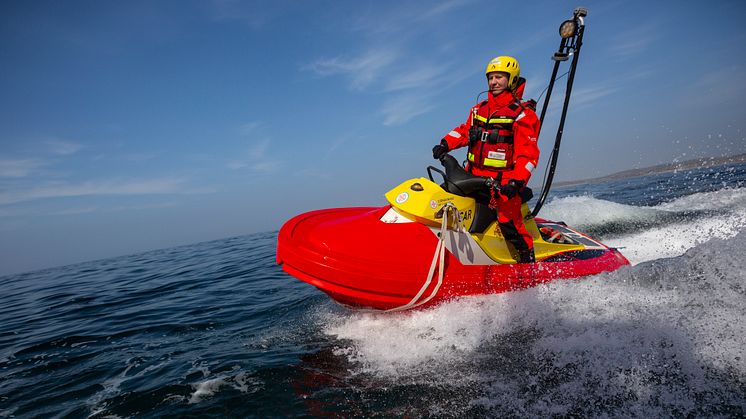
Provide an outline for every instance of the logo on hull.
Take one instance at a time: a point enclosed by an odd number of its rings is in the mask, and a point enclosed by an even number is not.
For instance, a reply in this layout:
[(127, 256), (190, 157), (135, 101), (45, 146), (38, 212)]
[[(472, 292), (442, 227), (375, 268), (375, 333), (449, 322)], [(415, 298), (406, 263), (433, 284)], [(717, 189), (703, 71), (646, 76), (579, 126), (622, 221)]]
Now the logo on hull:
[(402, 192), (397, 196), (395, 200), (398, 204), (402, 204), (408, 200), (409, 196), (407, 192)]

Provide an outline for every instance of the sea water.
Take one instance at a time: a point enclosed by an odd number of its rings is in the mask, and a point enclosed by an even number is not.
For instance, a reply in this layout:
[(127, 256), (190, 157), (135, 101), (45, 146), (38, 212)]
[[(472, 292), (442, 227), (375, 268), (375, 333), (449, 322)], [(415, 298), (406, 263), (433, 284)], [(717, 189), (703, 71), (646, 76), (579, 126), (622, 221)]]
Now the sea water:
[(522, 291), (457, 299), (427, 310), (391, 314), (361, 313), (339, 306), (315, 288), (284, 274), (275, 263), (276, 231), (1, 277), (0, 332), (0, 417), (327, 416), (545, 417), (550, 416), (702, 416), (743, 417), (746, 413), (746, 231), (746, 165), (733, 165), (555, 189), (540, 216), (563, 221), (623, 251), (633, 266), (591, 277), (555, 282)]

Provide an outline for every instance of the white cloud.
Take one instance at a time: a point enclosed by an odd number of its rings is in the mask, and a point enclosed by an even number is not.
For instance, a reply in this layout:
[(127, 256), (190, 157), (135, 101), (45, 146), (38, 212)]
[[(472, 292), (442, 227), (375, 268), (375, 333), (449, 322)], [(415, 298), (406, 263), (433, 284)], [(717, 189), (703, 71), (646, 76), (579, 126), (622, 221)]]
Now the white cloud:
[(389, 80), (385, 88), (386, 91), (394, 91), (421, 88), (423, 86), (430, 85), (437, 86), (442, 85), (442, 77), (445, 71), (445, 65), (421, 65), (414, 69), (409, 70), (393, 76)]
[(300, 177), (304, 179), (312, 178), (324, 180), (329, 180), (334, 179), (333, 174), (327, 171), (323, 171), (318, 168), (305, 168), (307, 169), (302, 169), (296, 172), (295, 171), (295, 175)]
[(227, 167), (232, 170), (239, 170), (244, 168), (248, 166), (248, 165), (249, 164), (244, 161), (232, 161), (227, 163)]
[(215, 0), (208, 3), (213, 19), (217, 21), (240, 21), (245, 23), (253, 29), (257, 30), (262, 28), (275, 18), (279, 13), (277, 7), (272, 8), (272, 3), (264, 1)]
[(469, 4), (474, 2), (476, 0), (451, 0), (447, 1), (442, 1), (438, 2), (435, 6), (429, 8), (425, 8), (418, 13), (417, 18), (423, 20), (435, 18), (447, 13), (451, 11), (468, 5)]
[(391, 38), (411, 35), (413, 31), (423, 27), (428, 28), (433, 25), (424, 25), (428, 23), (433, 23), (439, 18), (446, 16), (455, 9), (462, 8), (477, 0), (446, 0), (437, 2), (428, 1), (422, 2), (405, 1), (376, 11), (375, 16), (368, 13), (361, 13), (351, 21), (352, 30), (364, 33), (367, 36), (382, 36)]
[(46, 165), (46, 162), (36, 159), (23, 159), (19, 160), (0, 160), (0, 178), (4, 177), (13, 178), (20, 178), (25, 177), (35, 172), (39, 168)]
[(637, 38), (630, 39), (627, 39), (620, 41), (612, 46), (611, 50), (614, 56), (621, 60), (631, 58), (643, 52), (650, 43), (649, 39)]
[(326, 159), (330, 157), (332, 153), (350, 141), (352, 137), (349, 135), (341, 135), (343, 136), (338, 136), (333, 142), (327, 151), (326, 155)]
[[(595, 103), (600, 100), (621, 90), (622, 89), (616, 85), (624, 83), (611, 83), (603, 85), (598, 85), (587, 87), (575, 87), (572, 92), (569, 107), (570, 110), (576, 110)], [(561, 111), (565, 93), (564, 88), (558, 90), (556, 85), (550, 101), (546, 115), (548, 119), (557, 118)], [(540, 114), (544, 103), (546, 91), (537, 103), (537, 115)]]
[[(420, 60), (417, 64), (411, 64), (411, 57), (407, 58), (407, 66), (394, 66), (397, 55), (393, 50), (376, 49), (371, 52), (354, 60), (347, 61), (337, 58), (332, 60), (318, 61), (309, 68), (321, 76), (342, 75), (351, 78), (351, 88), (358, 90), (369, 87), (377, 79), (387, 80), (377, 89), (379, 93), (387, 94), (381, 112), (384, 117), (384, 126), (399, 125), (405, 123), (414, 117), (429, 112), (434, 106), (430, 104), (433, 99), (432, 86), (437, 86), (436, 91), (441, 91), (473, 75), (473, 71), (455, 63), (441, 62), (434, 64)], [(427, 101), (422, 95), (427, 95)]]
[(610, 54), (620, 61), (628, 60), (642, 54), (647, 50), (651, 43), (655, 41), (659, 36), (660, 29), (658, 24), (649, 22), (640, 25), (616, 36), (615, 40), (612, 41), (608, 49)]
[(169, 208), (177, 206), (176, 202), (159, 202), (157, 203), (152, 203), (137, 205), (121, 206), (117, 206), (109, 209), (106, 211), (135, 211), (152, 209), (156, 209)]
[(240, 127), (240, 133), (245, 136), (248, 136), (253, 135), (261, 128), (262, 124), (261, 122), (257, 121), (253, 121), (245, 124)]
[(157, 202), (134, 205), (125, 205), (110, 207), (97, 205), (93, 205), (78, 207), (72, 207), (58, 210), (41, 207), (32, 208), (28, 207), (21, 208), (5, 207), (0, 207), (0, 218), (4, 218), (36, 216), (63, 216), (87, 214), (98, 212), (121, 212), (168, 208), (177, 206), (176, 202)]
[(592, 103), (602, 98), (617, 92), (620, 88), (608, 86), (594, 86), (596, 87), (580, 88), (572, 91), (571, 106), (578, 107)]
[(89, 181), (77, 184), (63, 183), (51, 183), (41, 186), (12, 191), (5, 191), (0, 193), (0, 205), (5, 205), (41, 199), (92, 196), (119, 195), (141, 195), (187, 193), (195, 192), (185, 190), (183, 186), (183, 179), (163, 178), (161, 179), (137, 180), (119, 180)]
[[(155, 153), (148, 153), (144, 152), (142, 153), (129, 153), (122, 155), (122, 159), (132, 162), (139, 163), (145, 162), (155, 158), (159, 155)], [(98, 155), (97, 157), (93, 159), (98, 159)]]
[(70, 155), (75, 153), (81, 149), (82, 145), (78, 143), (56, 139), (52, 139), (43, 142), (48, 147), (47, 151), (52, 154), (63, 155)]
[(246, 158), (230, 161), (227, 163), (227, 167), (232, 170), (236, 170), (247, 169), (255, 173), (271, 173), (277, 171), (281, 164), (282, 163), (268, 156), (268, 149), (271, 141), (268, 137), (252, 144), (245, 153)]
[(278, 161), (270, 161), (261, 161), (253, 163), (249, 166), (252, 172), (259, 173), (272, 173), (278, 170), (280, 165)]
[(350, 87), (355, 90), (362, 90), (366, 88), (374, 81), (379, 78), (384, 69), (394, 62), (398, 54), (393, 49), (372, 49), (357, 57), (337, 57), (329, 59), (320, 59), (304, 68), (309, 69), (321, 76), (341, 75), (350, 78)]
[(45, 215), (60, 215), (64, 216), (69, 215), (76, 215), (92, 213), (98, 211), (100, 207), (92, 206), (85, 207), (80, 207), (72, 208), (51, 212)]
[(381, 111), (384, 117), (383, 125), (390, 126), (401, 125), (415, 117), (428, 112), (433, 108), (432, 99), (427, 95), (416, 92), (412, 93), (403, 94), (386, 101)]
[[(465, 64), (461, 53), (453, 53), (463, 43), (471, 40), (453, 41), (449, 48), (431, 48), (432, 31), (443, 26), (450, 13), (462, 8), (475, 0), (447, 0), (439, 2), (406, 2), (375, 10), (375, 16), (365, 9), (351, 17), (350, 28), (363, 38), (355, 50), (361, 52), (319, 59), (302, 68), (323, 77), (338, 76), (347, 79), (351, 90), (371, 92), (382, 96), (383, 105), (379, 112), (384, 117), (383, 124), (388, 126), (403, 124), (415, 117), (427, 113), (435, 107), (431, 103), (440, 92), (474, 74), (471, 67)], [(419, 96), (423, 93), (428, 95), (428, 101)]]
[(704, 106), (721, 107), (727, 107), (740, 106), (740, 103), (746, 94), (746, 73), (741, 65), (730, 65), (717, 68), (708, 74), (707, 77), (700, 77), (692, 82), (690, 86), (679, 93), (678, 99), (674, 101), (677, 105), (686, 108), (695, 108), (700, 109)]
[(249, 157), (254, 160), (262, 160), (266, 158), (266, 154), (269, 143), (269, 139), (266, 138), (252, 145), (248, 152)]
[[(546, 44), (547, 40), (552, 39), (553, 41), (556, 32), (542, 31), (541, 32), (531, 33), (527, 33), (515, 40), (510, 45), (510, 55), (517, 57), (520, 57), (523, 53), (540, 44)], [(549, 44), (553, 45), (554, 41)]]

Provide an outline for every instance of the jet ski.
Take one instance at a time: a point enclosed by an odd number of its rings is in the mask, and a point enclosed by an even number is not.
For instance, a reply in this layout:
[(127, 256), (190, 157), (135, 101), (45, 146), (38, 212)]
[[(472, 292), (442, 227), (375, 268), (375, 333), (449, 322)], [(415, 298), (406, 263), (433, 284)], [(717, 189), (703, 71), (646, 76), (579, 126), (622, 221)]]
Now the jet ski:
[[(560, 63), (573, 57), (568, 75), (564, 104), (542, 191), (533, 210), (526, 205), (534, 193), (526, 186), (521, 193), (524, 223), (534, 242), (535, 263), (516, 263), (518, 255), (505, 241), (496, 221), (496, 211), (489, 206), (494, 179), (471, 175), (449, 153), (440, 158), (445, 172), (432, 166), (427, 168), (428, 176), (407, 180), (385, 194), (388, 204), (382, 207), (340, 208), (318, 210), (299, 215), (286, 222), (279, 231), (276, 260), (287, 273), (318, 288), (340, 303), (351, 307), (396, 311), (430, 306), (455, 297), (506, 292), (529, 287), (555, 280), (574, 278), (615, 270), (630, 263), (617, 249), (611, 248), (563, 223), (536, 217), (550, 189), (556, 166), (563, 129), (583, 35), (586, 9), (576, 8), (572, 17), (560, 26), (561, 44), (553, 59), (555, 63), (540, 117), (543, 122)], [(442, 176), (442, 182), (436, 182), (433, 172)]]
[[(523, 208), (526, 227), (533, 237), (536, 263), (518, 264), (515, 252), (505, 241), (496, 222), (496, 214), (480, 195), (491, 179), (469, 175), (453, 157), (447, 154), (442, 160), (446, 173), (429, 166), (428, 176), (407, 180), (385, 194), (388, 205), (376, 208), (341, 208), (318, 210), (296, 216), (283, 225), (278, 235), (277, 261), (287, 273), (320, 289), (336, 301), (348, 306), (381, 310), (402, 310), (433, 305), (455, 297), (504, 292), (529, 287), (559, 279), (575, 278), (615, 270), (630, 263), (620, 252), (562, 223), (534, 217), (524, 201)], [(444, 176), (440, 185), (433, 180), (433, 170)], [(523, 188), (522, 198), (527, 201), (532, 195), (530, 188)]]

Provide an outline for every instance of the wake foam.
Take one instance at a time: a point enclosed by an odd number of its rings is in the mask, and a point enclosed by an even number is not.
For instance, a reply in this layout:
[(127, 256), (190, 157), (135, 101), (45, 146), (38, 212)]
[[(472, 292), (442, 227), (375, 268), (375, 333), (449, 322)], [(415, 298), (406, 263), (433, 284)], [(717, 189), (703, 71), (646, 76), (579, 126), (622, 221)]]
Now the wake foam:
[(354, 364), (353, 373), (375, 377), (378, 386), (388, 386), (405, 391), (411, 384), (431, 389), (447, 385), (460, 400), (430, 399), (432, 414), (447, 405), (453, 415), (483, 411), (491, 415), (580, 415), (663, 416), (740, 415), (746, 408), (746, 287), (743, 283), (746, 272), (740, 256), (746, 244), (746, 231), (729, 238), (709, 240), (674, 258), (650, 261), (618, 271), (572, 281), (560, 281), (518, 292), (459, 299), (428, 310), (399, 314), (329, 314), (323, 332), (336, 338), (338, 354)]
[(730, 238), (746, 227), (746, 188), (720, 190), (690, 195), (652, 207), (642, 207), (620, 204), (587, 196), (576, 196), (554, 199), (546, 207), (541, 215), (549, 219), (563, 221), (574, 227), (601, 240), (610, 247), (619, 247), (624, 255), (634, 264), (656, 259), (677, 256), (694, 247), (712, 238)]
[(193, 362), (191, 373), (201, 374), (203, 379), (191, 385), (194, 390), (191, 394), (188, 400), (189, 404), (199, 403), (215, 395), (223, 388), (230, 388), (245, 394), (253, 393), (261, 389), (264, 383), (246, 371), (241, 371), (238, 366), (233, 367), (232, 374), (227, 374), (223, 373), (216, 376), (211, 372), (208, 365), (203, 361)]
[(656, 208), (669, 211), (727, 210), (742, 208), (746, 207), (746, 189), (742, 188), (727, 188), (716, 191), (696, 193), (679, 198), (669, 202), (658, 205)]
[(586, 230), (615, 223), (623, 223), (632, 224), (646, 222), (659, 216), (662, 212), (651, 207), (640, 207), (612, 202), (595, 198), (591, 196), (569, 196), (571, 197), (557, 198), (552, 200), (543, 208), (540, 216), (554, 221), (563, 221), (571, 226)]

